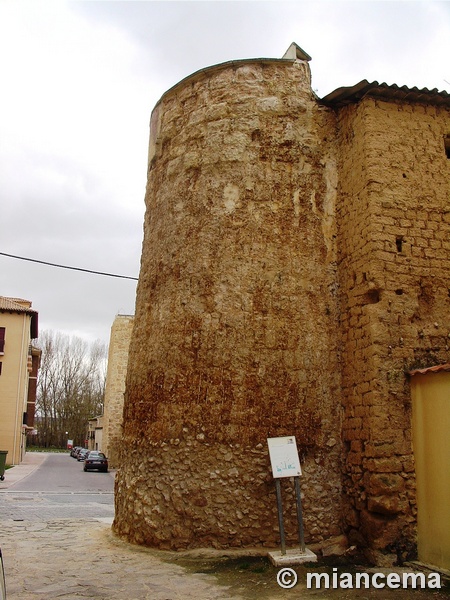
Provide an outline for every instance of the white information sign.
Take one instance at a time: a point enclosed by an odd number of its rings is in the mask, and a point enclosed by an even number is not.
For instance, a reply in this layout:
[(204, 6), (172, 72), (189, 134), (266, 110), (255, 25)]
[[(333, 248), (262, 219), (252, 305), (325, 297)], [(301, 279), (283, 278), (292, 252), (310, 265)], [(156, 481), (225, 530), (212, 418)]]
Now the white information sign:
[(288, 437), (267, 438), (267, 440), (273, 475), (274, 478), (291, 477), (300, 476), (302, 473), (297, 448), (295, 436), (286, 436)]

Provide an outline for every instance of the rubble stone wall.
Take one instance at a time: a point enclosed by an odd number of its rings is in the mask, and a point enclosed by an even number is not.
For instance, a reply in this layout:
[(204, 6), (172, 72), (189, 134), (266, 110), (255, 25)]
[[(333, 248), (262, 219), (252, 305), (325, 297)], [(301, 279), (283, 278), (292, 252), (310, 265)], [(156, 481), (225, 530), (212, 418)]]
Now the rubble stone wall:
[[(317, 541), (341, 533), (341, 497), (340, 388), (335, 236), (336, 168), (335, 113), (319, 105), (311, 90), (308, 63), (270, 60), (220, 65), (186, 79), (165, 95), (152, 113), (143, 251), (137, 298), (135, 330), (131, 344), (124, 414), (121, 469), (117, 477), (115, 531), (132, 541), (164, 548), (203, 546), (276, 546), (279, 542), (275, 495), (265, 438), (295, 434), (303, 461), (306, 541)], [(293, 491), (285, 481), (287, 539), (297, 539)]]

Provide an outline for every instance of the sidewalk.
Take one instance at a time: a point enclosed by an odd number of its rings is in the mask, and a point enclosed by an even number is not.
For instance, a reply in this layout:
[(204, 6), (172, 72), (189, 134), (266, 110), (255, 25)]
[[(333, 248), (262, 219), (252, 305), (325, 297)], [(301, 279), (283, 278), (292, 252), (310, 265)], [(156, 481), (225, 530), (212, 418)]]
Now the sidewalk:
[(40, 452), (26, 452), (24, 459), (19, 465), (16, 465), (6, 470), (4, 475), (5, 479), (0, 482), (0, 490), (7, 489), (23, 479), (32, 473), (45, 461), (48, 456), (48, 453)]

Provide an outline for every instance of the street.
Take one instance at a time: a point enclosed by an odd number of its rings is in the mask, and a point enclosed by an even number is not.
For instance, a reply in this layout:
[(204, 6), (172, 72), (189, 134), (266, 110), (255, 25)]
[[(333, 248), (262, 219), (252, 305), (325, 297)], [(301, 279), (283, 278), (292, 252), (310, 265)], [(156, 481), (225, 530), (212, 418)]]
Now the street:
[[(258, 556), (246, 549), (227, 551), (208, 549), (179, 552), (165, 552), (128, 544), (113, 535), (111, 528), (114, 512), (113, 490), (115, 473), (83, 472), (83, 465), (66, 454), (50, 454), (27, 457), (25, 462), (35, 461), (32, 471), (21, 479), (7, 473), (0, 487), (0, 545), (3, 554), (7, 588), (7, 600), (296, 600), (302, 598), (321, 598), (335, 600), (425, 600), (431, 597), (435, 600), (448, 600), (448, 591), (432, 589), (346, 589), (307, 589), (307, 575), (313, 571), (332, 574), (332, 566), (319, 565), (296, 567), (298, 582), (292, 589), (282, 589), (276, 582), (280, 569), (272, 566), (266, 556)], [(355, 566), (341, 565), (340, 571), (355, 571)], [(17, 469), (16, 474), (25, 467), (21, 465)]]
[(114, 473), (104, 474), (96, 471), (86, 472), (83, 471), (83, 462), (79, 462), (68, 453), (45, 453), (45, 458), (39, 470), (33, 473), (25, 479), (17, 483), (13, 488), (17, 491), (35, 491), (58, 492), (64, 491), (75, 492), (83, 491), (92, 492), (113, 492), (114, 484)]
[(48, 453), (39, 469), (0, 494), (0, 507), (2, 519), (23, 520), (44, 520), (56, 518), (114, 518), (114, 473), (84, 472), (82, 463), (73, 458), (68, 454)]

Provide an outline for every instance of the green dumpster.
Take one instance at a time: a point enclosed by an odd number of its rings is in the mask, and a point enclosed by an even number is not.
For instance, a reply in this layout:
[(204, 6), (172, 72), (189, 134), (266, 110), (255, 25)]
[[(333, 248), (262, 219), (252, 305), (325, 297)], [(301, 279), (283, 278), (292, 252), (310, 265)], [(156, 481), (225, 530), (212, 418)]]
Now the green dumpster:
[(4, 480), (4, 476), (6, 465), (6, 457), (8, 453), (8, 451), (1, 451), (0, 449), (0, 480), (2, 481)]

